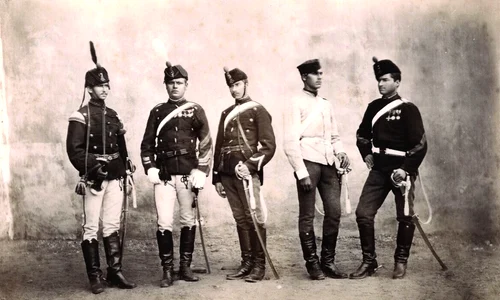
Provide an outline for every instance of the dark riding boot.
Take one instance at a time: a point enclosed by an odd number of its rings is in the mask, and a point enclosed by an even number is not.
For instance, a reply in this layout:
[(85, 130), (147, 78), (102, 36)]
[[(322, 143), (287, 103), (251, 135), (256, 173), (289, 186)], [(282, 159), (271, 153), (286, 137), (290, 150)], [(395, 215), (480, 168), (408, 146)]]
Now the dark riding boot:
[(378, 264), (376, 260), (375, 246), (374, 227), (373, 225), (368, 225), (364, 224), (362, 225), (358, 224), (359, 231), (360, 235), (361, 248), (362, 248), (363, 261), (356, 271), (350, 274), (348, 278), (355, 279), (361, 279), (374, 274), (378, 268)]
[(237, 226), (237, 230), (239, 239), (241, 254), (242, 261), (236, 272), (237, 273), (226, 275), (226, 279), (231, 280), (240, 279), (249, 274), (253, 267), (252, 250), (251, 239), (249, 230), (245, 230)]
[(325, 276), (321, 268), (318, 257), (316, 252), (317, 250), (314, 231), (308, 232), (300, 232), (299, 235), (300, 240), (303, 254), (303, 257), (306, 262), (305, 264), (307, 271), (309, 275), (312, 280), (324, 280)]
[(345, 273), (341, 272), (334, 263), (335, 259), (335, 252), (338, 232), (328, 235), (324, 235), (322, 240), (321, 261), (321, 268), (324, 274), (328, 277), (336, 279), (343, 279), (349, 276)]
[(136, 284), (128, 281), (124, 276), (122, 272), (122, 266), (120, 258), (121, 255), (120, 250), (120, 238), (118, 232), (114, 232), (114, 233), (107, 237), (103, 238), (104, 245), (108, 267), (107, 270), (107, 282), (112, 286), (116, 286), (123, 289), (131, 289), (136, 287)]
[(192, 261), (192, 257), (194, 249), (195, 236), (196, 230), (196, 226), (190, 227), (184, 227), (181, 229), (180, 246), (179, 278), (186, 281), (199, 281), (199, 277), (195, 276), (192, 271), (190, 267)]
[(98, 245), (98, 241), (94, 239), (90, 240), (92, 241), (86, 240), (81, 243), (82, 251), (90, 284), (92, 293), (98, 294), (104, 291), (104, 281), (102, 277), (103, 274), (100, 268), (99, 250)]
[(159, 229), (156, 234), (157, 238), (159, 252), (159, 256), (161, 260), (161, 264), (163, 268), (163, 276), (161, 280), (160, 285), (162, 288), (171, 286), (173, 283), (173, 257), (174, 259), (173, 250), (173, 240), (171, 231), (166, 230), (162, 233)]
[(250, 231), (250, 238), (252, 251), (254, 259), (254, 264), (252, 269), (250, 273), (246, 276), (244, 278), (246, 282), (255, 282), (260, 281), (264, 278), (265, 274), (265, 269), (266, 259), (264, 249), (259, 240), (256, 230), (259, 230), (265, 248), (266, 242), (266, 228), (259, 226), (253, 230)]
[(410, 253), (415, 227), (414, 223), (405, 223), (401, 222), (398, 224), (397, 243), (397, 247), (395, 251), (394, 257), (395, 261), (395, 265), (393, 273), (393, 279), (400, 279), (404, 278), (406, 271), (408, 258)]

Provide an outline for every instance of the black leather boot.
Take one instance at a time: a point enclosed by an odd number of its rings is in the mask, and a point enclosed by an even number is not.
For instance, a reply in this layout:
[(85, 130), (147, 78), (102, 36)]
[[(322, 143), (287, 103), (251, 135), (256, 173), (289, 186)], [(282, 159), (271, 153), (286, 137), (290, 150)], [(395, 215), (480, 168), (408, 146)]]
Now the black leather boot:
[(159, 229), (156, 234), (157, 238), (159, 252), (159, 256), (161, 260), (161, 264), (163, 268), (163, 276), (161, 280), (160, 285), (162, 288), (171, 286), (173, 283), (173, 257), (174, 259), (173, 250), (173, 240), (171, 231), (166, 230), (162, 233)]
[(102, 277), (103, 274), (100, 268), (100, 261), (99, 256), (98, 241), (94, 239), (90, 240), (92, 241), (86, 240), (81, 243), (82, 251), (90, 284), (92, 293), (98, 294), (104, 291), (104, 281)]
[(237, 230), (239, 239), (241, 254), (242, 261), (236, 272), (236, 273), (226, 275), (226, 279), (231, 280), (240, 279), (249, 274), (253, 267), (252, 250), (251, 239), (249, 230), (245, 230), (237, 226)]
[(114, 232), (114, 233), (107, 237), (103, 238), (104, 245), (108, 267), (107, 270), (107, 282), (112, 286), (116, 286), (123, 289), (131, 289), (136, 287), (136, 284), (128, 281), (122, 273), (122, 266), (120, 258), (120, 238), (118, 232)]
[(321, 268), (324, 274), (328, 277), (336, 279), (343, 279), (349, 276), (345, 273), (341, 272), (334, 263), (335, 259), (335, 252), (337, 240), (338, 233), (337, 231), (333, 233), (328, 235), (323, 235), (321, 255)]
[(308, 232), (300, 232), (299, 234), (303, 255), (304, 260), (306, 261), (305, 265), (309, 275), (312, 280), (324, 280), (325, 276), (321, 268), (318, 257), (316, 252), (317, 250), (314, 231)]
[(253, 230), (250, 231), (250, 238), (252, 251), (254, 259), (254, 263), (253, 267), (251, 271), (248, 275), (244, 277), (246, 282), (255, 282), (260, 281), (264, 278), (265, 274), (265, 266), (266, 262), (264, 249), (260, 243), (256, 230), (259, 230), (262, 239), (265, 247), (266, 243), (266, 228), (259, 226)]
[(199, 281), (199, 277), (195, 276), (190, 267), (192, 260), (192, 256), (194, 249), (195, 236), (196, 230), (196, 226), (192, 226), (191, 228), (187, 227), (183, 227), (181, 230), (180, 247), (179, 278), (183, 280), (188, 281), (194, 282), (195, 281)]
[(374, 227), (372, 224), (358, 224), (359, 231), (362, 251), (363, 257), (363, 261), (356, 271), (350, 274), (348, 278), (355, 279), (362, 279), (375, 273), (378, 267), (378, 264), (376, 260), (375, 246)]
[(406, 273), (407, 263), (413, 238), (415, 228), (415, 224), (411, 223), (405, 223), (401, 222), (398, 224), (397, 243), (397, 247), (395, 251), (394, 257), (395, 261), (395, 265), (393, 273), (393, 279), (403, 279)]

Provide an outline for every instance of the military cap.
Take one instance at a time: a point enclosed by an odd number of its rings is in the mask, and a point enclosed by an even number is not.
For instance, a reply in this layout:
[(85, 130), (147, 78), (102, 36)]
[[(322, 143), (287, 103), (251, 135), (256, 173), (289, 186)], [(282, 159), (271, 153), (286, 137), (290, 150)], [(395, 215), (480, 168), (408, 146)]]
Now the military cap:
[(186, 70), (180, 65), (178, 65), (172, 66), (170, 62), (168, 61), (167, 60), (166, 65), (167, 66), (164, 71), (164, 83), (166, 83), (174, 79), (180, 78), (184, 78), (188, 81), (188, 74)]
[(107, 72), (105, 68), (100, 65), (97, 60), (96, 52), (92, 41), (90, 41), (90, 48), (91, 56), (93, 61), (96, 65), (96, 68), (90, 70), (86, 72), (85, 79), (85, 87), (93, 87), (100, 84), (109, 83), (109, 77)]
[(395, 64), (390, 60), (379, 60), (375, 57), (372, 58), (372, 59), (374, 63), (373, 67), (375, 76), (377, 80), (382, 76), (386, 74), (393, 73), (397, 73), (401, 74), (401, 72), (397, 65)]
[(237, 68), (235, 68), (229, 71), (227, 67), (224, 67), (225, 77), (227, 85), (229, 86), (235, 83), (235, 82), (248, 79), (247, 75), (241, 70)]
[(312, 60), (308, 60), (296, 67), (299, 70), (300, 74), (308, 74), (313, 73), (322, 68), (318, 59), (310, 59)]

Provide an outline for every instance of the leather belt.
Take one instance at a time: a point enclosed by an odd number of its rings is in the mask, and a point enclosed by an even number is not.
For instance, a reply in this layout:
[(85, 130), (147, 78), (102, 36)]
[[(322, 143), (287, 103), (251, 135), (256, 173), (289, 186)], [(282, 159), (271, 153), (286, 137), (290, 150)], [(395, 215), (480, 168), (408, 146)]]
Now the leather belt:
[(96, 159), (101, 160), (105, 160), (109, 162), (110, 161), (116, 159), (120, 156), (120, 153), (118, 152), (114, 152), (116, 153), (108, 154), (94, 154), (96, 158)]
[(373, 153), (389, 155), (389, 156), (393, 156), (406, 157), (406, 153), (407, 154), (405, 151), (396, 150), (388, 148), (384, 148), (372, 147), (372, 151)]
[(161, 154), (162, 155), (166, 156), (168, 158), (172, 157), (177, 156), (188, 154), (188, 150), (186, 149), (179, 149), (181, 150), (166, 151), (162, 151)]

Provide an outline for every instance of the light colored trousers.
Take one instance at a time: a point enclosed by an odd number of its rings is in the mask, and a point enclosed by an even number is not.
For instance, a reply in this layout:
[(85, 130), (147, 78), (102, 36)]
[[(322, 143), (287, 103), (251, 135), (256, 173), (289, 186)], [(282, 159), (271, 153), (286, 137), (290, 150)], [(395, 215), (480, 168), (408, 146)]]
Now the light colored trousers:
[(181, 181), (183, 175), (171, 175), (172, 179), (165, 184), (163, 183), (154, 185), (154, 191), (157, 215), (158, 230), (163, 231), (167, 230), (172, 232), (173, 226), (174, 207), (177, 199), (179, 205), (180, 225), (181, 227), (191, 227), (195, 225), (195, 215), (192, 206), (194, 195), (191, 189), (191, 182), (187, 181), (187, 188), (184, 182)]
[(83, 204), (83, 209), (84, 213), (83, 218), (83, 240), (97, 239), (97, 234), (99, 227), (99, 220), (102, 220), (103, 237), (106, 237), (119, 230), (121, 213), (123, 202), (122, 179), (116, 179), (112, 180), (104, 180), (102, 184), (102, 189), (96, 196), (90, 192), (90, 186), (87, 186)]

